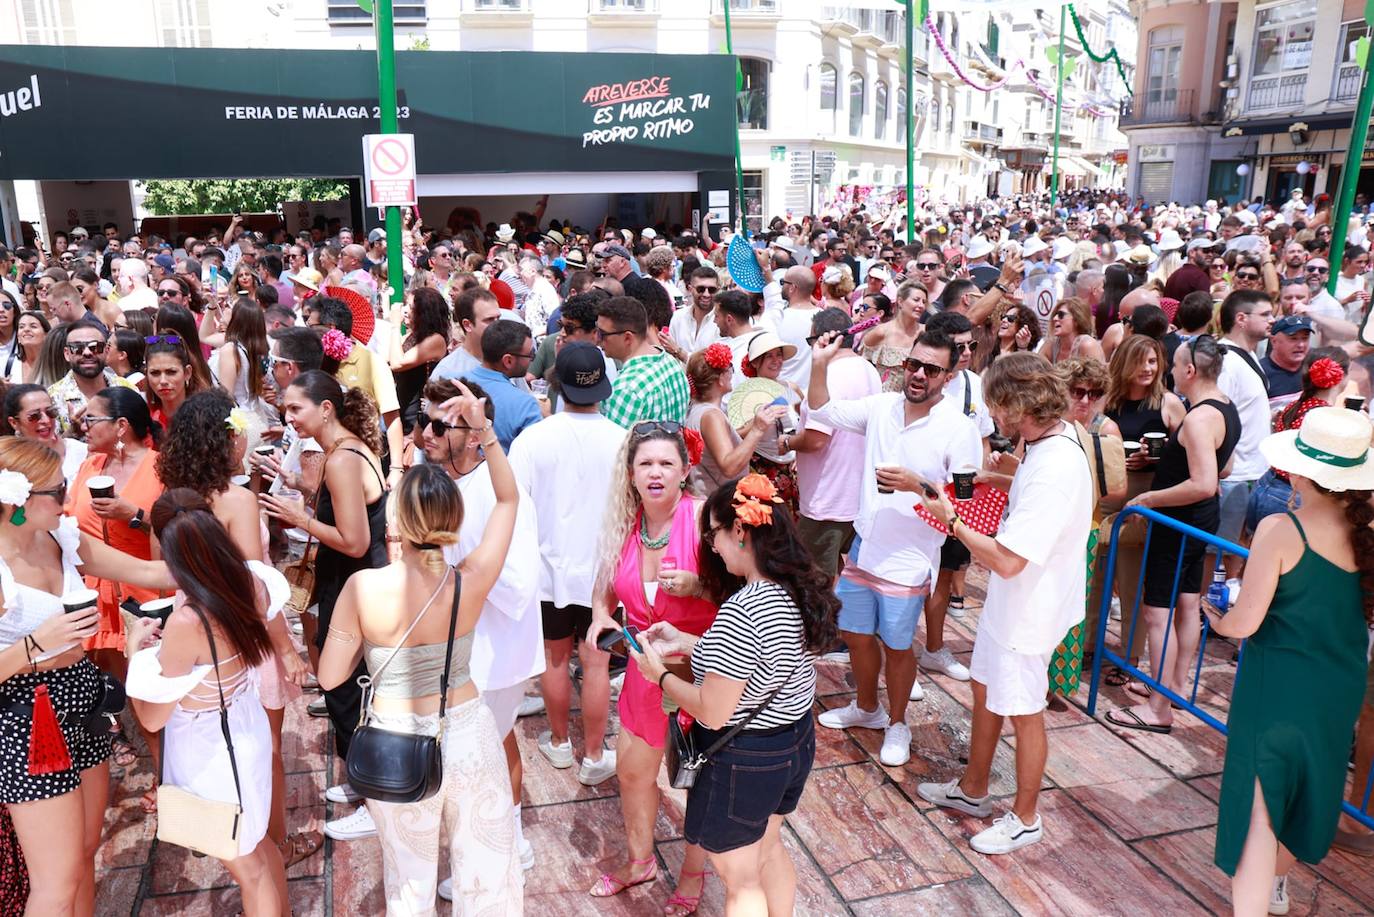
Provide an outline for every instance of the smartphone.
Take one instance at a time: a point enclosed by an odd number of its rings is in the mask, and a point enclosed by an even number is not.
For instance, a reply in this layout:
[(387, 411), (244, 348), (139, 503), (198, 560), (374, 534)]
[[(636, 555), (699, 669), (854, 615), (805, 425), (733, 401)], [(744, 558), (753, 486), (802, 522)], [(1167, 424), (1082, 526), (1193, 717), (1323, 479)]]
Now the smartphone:
[(633, 625), (629, 625), (619, 630), (605, 632), (597, 639), (597, 648), (617, 656), (628, 656), (627, 644), (638, 652), (643, 652), (635, 637), (639, 633), (639, 629)]

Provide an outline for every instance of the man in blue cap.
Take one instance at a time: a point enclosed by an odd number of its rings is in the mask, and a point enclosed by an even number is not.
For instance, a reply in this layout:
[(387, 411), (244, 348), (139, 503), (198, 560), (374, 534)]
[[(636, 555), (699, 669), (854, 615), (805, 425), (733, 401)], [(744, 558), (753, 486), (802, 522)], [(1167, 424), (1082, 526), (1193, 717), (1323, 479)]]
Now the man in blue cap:
[(1305, 315), (1289, 315), (1276, 320), (1272, 325), (1268, 352), (1260, 361), (1260, 366), (1268, 380), (1270, 407), (1271, 412), (1281, 409), (1297, 398), (1302, 390), (1302, 366), (1310, 348), (1313, 325), (1311, 319)]

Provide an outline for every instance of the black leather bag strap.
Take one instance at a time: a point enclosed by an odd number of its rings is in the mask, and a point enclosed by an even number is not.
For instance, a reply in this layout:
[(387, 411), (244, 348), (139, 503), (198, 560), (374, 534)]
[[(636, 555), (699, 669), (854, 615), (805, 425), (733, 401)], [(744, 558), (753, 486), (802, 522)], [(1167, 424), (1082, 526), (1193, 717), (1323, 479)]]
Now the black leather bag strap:
[(441, 676), (439, 708), (438, 712), (439, 722), (439, 734), (441, 741), (444, 729), (451, 661), (452, 657), (461, 592), (461, 576), (456, 565), (451, 568), (453, 573), (454, 583), (444, 665)]
[(750, 712), (748, 716), (722, 736), (699, 756), (704, 762), (722, 748), (768, 707), (795, 673), (806, 661), (804, 657), (793, 668), (777, 687), (768, 696), (764, 701)]

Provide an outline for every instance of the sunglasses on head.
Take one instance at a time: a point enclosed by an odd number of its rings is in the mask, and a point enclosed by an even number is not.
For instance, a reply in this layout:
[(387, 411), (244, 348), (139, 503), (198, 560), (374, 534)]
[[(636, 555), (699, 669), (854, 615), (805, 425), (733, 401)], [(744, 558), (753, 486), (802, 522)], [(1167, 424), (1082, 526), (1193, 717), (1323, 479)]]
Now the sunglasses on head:
[(1077, 386), (1073, 386), (1068, 389), (1073, 400), (1082, 400), (1086, 399), (1094, 401), (1100, 398), (1105, 394), (1103, 390), (1096, 388), (1088, 388)]
[(104, 341), (90, 341), (88, 342), (69, 342), (65, 344), (65, 351), (69, 354), (77, 356), (84, 354), (97, 354), (106, 347)]
[(948, 367), (918, 360), (912, 357), (909, 357), (904, 360), (903, 364), (906, 371), (914, 374), (919, 371), (923, 372), (926, 378), (930, 378), (936, 375), (948, 372)]
[(172, 345), (178, 345), (182, 344), (182, 340), (179, 336), (173, 335), (156, 335), (143, 338), (145, 343), (150, 345), (162, 343)]
[(637, 437), (644, 437), (656, 432), (661, 432), (675, 436), (681, 434), (683, 426), (675, 421), (642, 421), (635, 424), (631, 429), (632, 434)]

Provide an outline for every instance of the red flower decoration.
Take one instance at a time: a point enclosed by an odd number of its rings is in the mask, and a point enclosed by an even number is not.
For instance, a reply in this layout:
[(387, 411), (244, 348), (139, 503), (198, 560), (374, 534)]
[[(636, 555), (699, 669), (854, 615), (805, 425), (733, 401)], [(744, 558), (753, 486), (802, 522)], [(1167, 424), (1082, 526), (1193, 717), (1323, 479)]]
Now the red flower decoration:
[(727, 344), (713, 343), (704, 349), (704, 357), (707, 365), (716, 370), (724, 370), (731, 367), (733, 360), (733, 353)]
[(351, 352), (353, 345), (353, 340), (336, 329), (331, 329), (323, 334), (321, 341), (322, 348), (325, 355), (337, 361), (344, 361)]
[(1321, 389), (1332, 388), (1342, 383), (1345, 378), (1345, 372), (1335, 361), (1329, 358), (1323, 358), (1314, 362), (1309, 370), (1309, 377), (1316, 388)]
[(690, 466), (696, 466), (700, 464), (704, 451), (704, 440), (698, 431), (688, 428), (683, 428), (682, 433), (688, 454)]
[(747, 378), (754, 378), (758, 375), (752, 362), (745, 356), (741, 360), (741, 373)]

